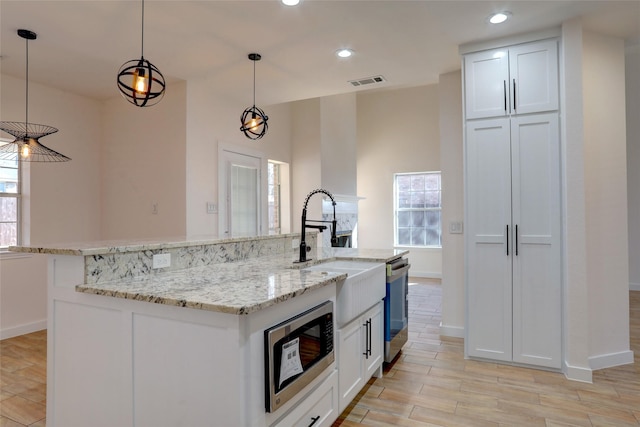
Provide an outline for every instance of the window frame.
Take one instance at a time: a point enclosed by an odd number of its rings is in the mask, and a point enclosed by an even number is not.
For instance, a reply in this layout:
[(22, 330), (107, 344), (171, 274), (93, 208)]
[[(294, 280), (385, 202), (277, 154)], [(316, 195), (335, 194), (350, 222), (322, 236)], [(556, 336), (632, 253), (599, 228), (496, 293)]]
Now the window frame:
[[(423, 171), (419, 172), (411, 172), (393, 173), (393, 200), (394, 240), (394, 247), (402, 247), (428, 249), (442, 249), (442, 236), (443, 232), (442, 221), (442, 175), (441, 171)], [(439, 227), (439, 245), (421, 245), (403, 244), (399, 243), (399, 227), (398, 220), (400, 212), (411, 212), (414, 211), (431, 212), (435, 211), (439, 212), (440, 216)], [(399, 205), (399, 197), (398, 178), (402, 176), (416, 176), (419, 175), (438, 175), (439, 188), (437, 190), (439, 193), (439, 207), (429, 207), (415, 208), (411, 207), (407, 208), (401, 208)]]
[[(273, 160), (268, 160), (267, 165), (267, 213), (268, 225), (267, 225), (269, 234), (280, 234), (282, 229), (282, 190), (281, 163)], [(276, 217), (277, 227), (272, 227), (271, 214), (271, 209), (275, 209)], [(273, 202), (270, 200), (271, 196), (271, 187), (274, 187), (275, 200)], [(271, 174), (269, 169), (274, 168), (274, 183), (271, 182)]]
[[(22, 227), (23, 223), (22, 214), (23, 192), (22, 193), (23, 183), (23, 162), (16, 159), (17, 180), (15, 193), (10, 192), (0, 191), (0, 197), (5, 198), (16, 198), (16, 241), (13, 243), (6, 246), (0, 245), (0, 253), (7, 253), (9, 246), (20, 246), (22, 243)], [(2, 138), (0, 138), (0, 146), (11, 142), (13, 141)], [(1, 223), (12, 223), (12, 221), (4, 221), (0, 220)]]

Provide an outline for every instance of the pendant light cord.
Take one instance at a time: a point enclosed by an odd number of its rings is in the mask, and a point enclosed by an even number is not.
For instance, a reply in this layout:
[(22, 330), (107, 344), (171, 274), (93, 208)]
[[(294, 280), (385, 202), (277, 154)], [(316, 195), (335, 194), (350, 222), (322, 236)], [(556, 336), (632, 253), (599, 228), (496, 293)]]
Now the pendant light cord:
[(253, 86), (254, 84), (253, 91), (253, 105), (255, 108), (255, 93), (256, 83), (256, 79), (255, 75), (256, 75), (255, 71), (256, 65), (256, 60), (254, 60), (253, 63), (254, 63), (253, 78)]
[(142, 0), (142, 23), (141, 28), (142, 34), (141, 41), (142, 45), (141, 50), (141, 57), (144, 58), (144, 0)]
[(29, 39), (25, 37), (26, 45), (26, 82), (25, 89), (26, 93), (25, 98), (26, 102), (25, 103), (25, 138), (28, 131), (28, 111), (29, 89), (29, 53), (28, 49)]

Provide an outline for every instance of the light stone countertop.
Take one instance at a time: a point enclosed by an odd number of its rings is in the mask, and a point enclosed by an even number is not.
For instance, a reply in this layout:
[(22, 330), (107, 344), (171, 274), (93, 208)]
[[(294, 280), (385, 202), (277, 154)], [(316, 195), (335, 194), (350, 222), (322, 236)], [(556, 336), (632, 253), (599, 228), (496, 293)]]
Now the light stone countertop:
[(349, 248), (324, 248), (319, 250), (315, 258), (305, 263), (294, 263), (295, 255), (291, 254), (267, 256), (237, 262), (219, 263), (149, 276), (96, 284), (83, 284), (75, 287), (78, 292), (198, 309), (207, 310), (239, 315), (252, 313), (346, 278), (344, 273), (309, 271), (301, 270), (308, 266), (335, 259), (366, 261), (381, 263), (397, 258), (409, 252), (404, 250), (373, 250)]
[(185, 236), (156, 238), (144, 240), (140, 239), (130, 240), (110, 240), (100, 241), (55, 243), (30, 246), (12, 246), (8, 248), (10, 252), (89, 256), (133, 252), (148, 251), (218, 244), (245, 242), (251, 242), (276, 238), (299, 237), (299, 233), (291, 233), (278, 235), (222, 237), (210, 235), (183, 237)]

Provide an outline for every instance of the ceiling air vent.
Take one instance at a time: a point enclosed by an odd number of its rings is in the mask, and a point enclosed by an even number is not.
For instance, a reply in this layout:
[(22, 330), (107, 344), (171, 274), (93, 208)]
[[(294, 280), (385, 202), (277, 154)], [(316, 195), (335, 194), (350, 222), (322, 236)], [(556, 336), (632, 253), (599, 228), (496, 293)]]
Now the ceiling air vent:
[(386, 81), (384, 77), (380, 75), (376, 76), (370, 77), (354, 80), (349, 81), (350, 84), (355, 87), (363, 86), (367, 85), (384, 83)]

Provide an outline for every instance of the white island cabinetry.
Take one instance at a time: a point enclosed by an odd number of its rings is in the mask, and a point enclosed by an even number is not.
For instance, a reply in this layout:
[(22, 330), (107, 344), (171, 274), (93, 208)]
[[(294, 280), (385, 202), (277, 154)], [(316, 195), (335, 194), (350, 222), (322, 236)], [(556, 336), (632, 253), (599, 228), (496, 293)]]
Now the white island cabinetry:
[[(305, 425), (330, 426), (339, 415), (339, 384), (337, 335), (334, 331), (335, 359), (290, 399), (271, 412), (265, 409), (265, 331), (328, 301), (334, 306), (333, 330), (338, 331), (340, 286), (347, 282), (345, 272), (307, 271), (308, 265), (294, 264), (290, 249), (292, 236), (270, 236), (256, 239), (222, 239), (209, 242), (130, 243), (117, 246), (98, 246), (14, 247), (15, 252), (45, 254), (48, 258), (47, 425), (55, 427), (235, 426), (239, 427)], [(338, 260), (342, 262), (365, 261), (383, 265), (389, 259), (404, 255), (407, 251), (327, 248), (314, 255), (315, 263)], [(152, 269), (153, 255), (170, 252), (174, 264), (160, 271)]]
[[(244, 315), (193, 309), (75, 292), (69, 282), (56, 282), (52, 282), (53, 297), (50, 302), (49, 335), (53, 337), (49, 344), (48, 370), (53, 374), (48, 379), (47, 425), (70, 427), (91, 426), (95, 427), (132, 426), (215, 426), (224, 419), (225, 425), (244, 426), (270, 426), (310, 395), (310, 400), (322, 397), (313, 392), (335, 371), (335, 364), (302, 391), (298, 397), (273, 413), (266, 413), (264, 405), (264, 330), (325, 301), (335, 301), (335, 283), (329, 284), (276, 305)], [(73, 257), (53, 256), (52, 263), (59, 278), (62, 265), (77, 264)]]

